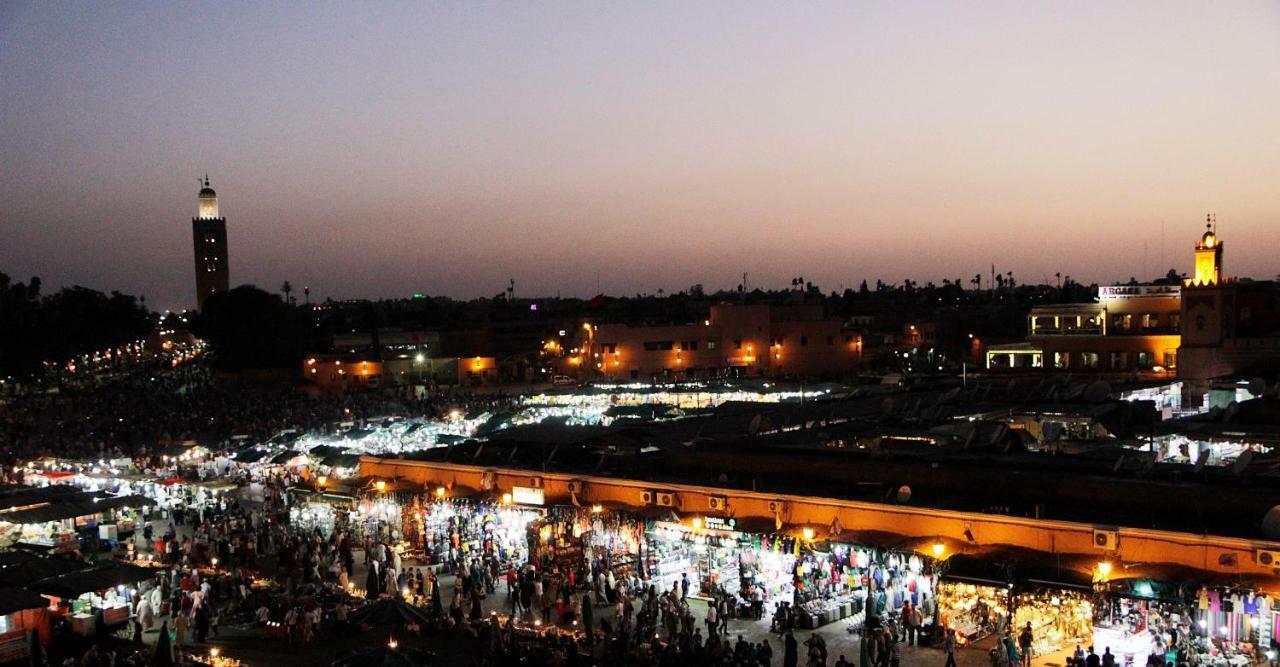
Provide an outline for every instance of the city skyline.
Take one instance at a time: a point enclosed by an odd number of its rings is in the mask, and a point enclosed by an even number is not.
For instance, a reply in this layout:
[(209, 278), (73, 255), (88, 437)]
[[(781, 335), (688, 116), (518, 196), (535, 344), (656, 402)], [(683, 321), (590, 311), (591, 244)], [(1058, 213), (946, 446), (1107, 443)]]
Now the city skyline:
[(1280, 116), (1280, 7), (1265, 2), (1209, 8), (1190, 3), (1108, 6), (1099, 3), (1067, 10), (1016, 5), (815, 5), (803, 11), (749, 4), (637, 8), (613, 5), (352, 10), (332, 4), (307, 13), (281, 7), (129, 4), (72, 7), (13, 4), (0, 8), (0, 85), (12, 93), (1, 108), (0, 272), (145, 295), (156, 309), (192, 306), (188, 221), (195, 213), (196, 178), (209, 172), (228, 221), (232, 284), (311, 286), (313, 297), (492, 296), (514, 277), (518, 296), (564, 296), (730, 288), (748, 271), (751, 286), (782, 288), (798, 274), (830, 291), (868, 281), (965, 279), (994, 265), (1026, 282), (1053, 281), (1057, 272), (1087, 283), (1158, 277), (1171, 267), (1188, 273), (1190, 249), (1212, 211), (1231, 250), (1226, 274), (1270, 279), (1276, 273), (1268, 252), (1280, 239), (1273, 182), (1280, 165), (1272, 119)]

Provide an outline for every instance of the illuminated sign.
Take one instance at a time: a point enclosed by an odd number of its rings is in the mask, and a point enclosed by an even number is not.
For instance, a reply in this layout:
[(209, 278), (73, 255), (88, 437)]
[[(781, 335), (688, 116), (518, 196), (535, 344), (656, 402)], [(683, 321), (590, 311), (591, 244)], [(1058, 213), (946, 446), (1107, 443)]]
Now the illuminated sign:
[(513, 486), (511, 494), (512, 501), (519, 504), (534, 505), (540, 506), (545, 505), (544, 490), (541, 488), (517, 486)]
[(1180, 296), (1181, 286), (1177, 285), (1124, 285), (1120, 286), (1099, 286), (1099, 297), (1103, 299), (1126, 298), (1154, 296), (1160, 296), (1175, 297)]
[(736, 520), (732, 518), (727, 519), (718, 517), (705, 517), (704, 524), (707, 529), (730, 531), (736, 530)]

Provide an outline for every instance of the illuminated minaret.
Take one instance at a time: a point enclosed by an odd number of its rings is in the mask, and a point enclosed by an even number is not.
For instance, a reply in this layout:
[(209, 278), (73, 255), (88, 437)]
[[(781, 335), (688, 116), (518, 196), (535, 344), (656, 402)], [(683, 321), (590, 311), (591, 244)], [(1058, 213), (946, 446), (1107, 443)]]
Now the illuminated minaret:
[(220, 216), (216, 192), (210, 187), (207, 175), (201, 181), (203, 186), (198, 195), (198, 215), (192, 219), (197, 297), (197, 308), (202, 310), (206, 298), (215, 293), (229, 289), (229, 279), (226, 223), (225, 218)]
[(1223, 245), (1216, 237), (1216, 219), (1211, 215), (1206, 217), (1206, 230), (1201, 239), (1195, 246), (1195, 270), (1192, 285), (1213, 285), (1218, 283), (1221, 278)]

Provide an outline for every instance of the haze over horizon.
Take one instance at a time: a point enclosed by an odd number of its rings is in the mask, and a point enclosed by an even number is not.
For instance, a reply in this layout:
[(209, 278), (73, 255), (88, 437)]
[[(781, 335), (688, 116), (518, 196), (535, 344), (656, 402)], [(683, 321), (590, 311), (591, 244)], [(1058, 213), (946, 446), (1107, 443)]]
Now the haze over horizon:
[(313, 298), (390, 297), (422, 292), (462, 298), (497, 294), (514, 277), (518, 296), (617, 294), (735, 287), (746, 270), (752, 286), (783, 288), (799, 274), (829, 291), (868, 282), (935, 281), (1011, 270), (1020, 282), (1052, 281), (1056, 271), (1085, 283), (1157, 277), (1171, 267), (1186, 272), (1206, 213), (1217, 213), (1228, 275), (1272, 278), (1280, 235), (1280, 4), (1260, 1), (1217, 4), (1191, 2), (981, 3), (583, 3), (390, 5), (163, 3), (0, 3), (0, 271), (22, 280), (38, 274), (49, 289), (72, 284), (146, 295), (152, 309), (194, 305), (191, 229), (199, 177), (208, 172), (227, 220), (232, 284), (311, 286)]

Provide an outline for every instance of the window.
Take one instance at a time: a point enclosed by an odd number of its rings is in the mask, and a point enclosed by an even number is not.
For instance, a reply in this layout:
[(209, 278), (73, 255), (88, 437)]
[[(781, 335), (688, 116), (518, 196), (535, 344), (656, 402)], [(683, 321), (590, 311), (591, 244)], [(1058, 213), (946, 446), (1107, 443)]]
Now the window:
[(1170, 315), (1170, 328), (1175, 332), (1179, 331), (1180, 327), (1180, 313), (1174, 313)]
[(606, 354), (615, 354), (617, 351), (617, 343), (605, 343), (601, 345), (603, 350)]
[(1159, 319), (1158, 315), (1147, 313), (1142, 314), (1142, 325), (1144, 329), (1158, 328), (1159, 324)]
[(681, 341), (681, 349), (684, 351), (696, 351), (698, 348), (698, 341), (694, 340), (690, 341)]
[(1081, 352), (1080, 354), (1081, 364), (1084, 369), (1098, 369), (1099, 355), (1095, 352)]
[(742, 349), (743, 344), (742, 343), (742, 339), (735, 339), (734, 342), (735, 349), (739, 349), (738, 350)]
[(807, 346), (807, 336), (801, 336), (800, 339), (800, 346), (803, 346), (801, 347)]
[(1110, 352), (1110, 368), (1113, 370), (1124, 370), (1127, 366), (1127, 354), (1123, 352)]
[(1132, 328), (1132, 314), (1126, 314), (1122, 316), (1122, 325), (1121, 325), (1124, 330), (1128, 330)]
[(826, 339), (826, 344), (829, 346), (834, 345), (834, 336), (827, 336)]
[(713, 350), (717, 349), (717, 341), (713, 339), (708, 339), (706, 342), (706, 350)]
[(1177, 365), (1177, 354), (1176, 350), (1169, 350), (1164, 352), (1164, 365), (1166, 369), (1174, 369)]
[(646, 341), (643, 348), (647, 351), (661, 351), (674, 349), (674, 341)]
[(1064, 369), (1068, 367), (1069, 354), (1061, 352), (1054, 352), (1054, 367), (1058, 369)]

